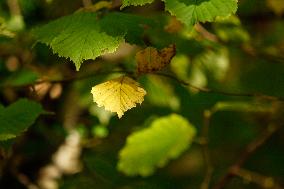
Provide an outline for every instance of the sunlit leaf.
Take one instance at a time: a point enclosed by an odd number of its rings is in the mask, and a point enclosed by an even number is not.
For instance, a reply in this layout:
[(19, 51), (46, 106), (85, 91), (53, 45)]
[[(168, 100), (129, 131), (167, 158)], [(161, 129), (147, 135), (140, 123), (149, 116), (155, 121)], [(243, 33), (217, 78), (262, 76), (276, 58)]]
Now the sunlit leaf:
[(237, 16), (234, 15), (224, 19), (217, 19), (215, 23), (214, 24), (214, 28), (218, 37), (224, 41), (234, 41), (245, 42), (249, 41), (250, 37), (247, 31), (243, 28), (239, 19)]
[(229, 53), (227, 49), (225, 48), (221, 48), (214, 51), (210, 50), (202, 54), (194, 59), (194, 61), (193, 66), (197, 66), (202, 69), (205, 73), (207, 72), (211, 74), (209, 75), (215, 79), (215, 80), (220, 81), (225, 78), (226, 75), (229, 69), (230, 65)]
[(11, 38), (15, 36), (15, 33), (8, 28), (7, 24), (3, 18), (1, 16), (0, 19), (0, 37), (2, 37), (2, 36)]
[(24, 29), (25, 27), (25, 23), (24, 19), (22, 15), (13, 15), (7, 23), (7, 26), (10, 30), (15, 31), (20, 31)]
[[(185, 55), (177, 55), (172, 61), (171, 66), (171, 70), (180, 78), (184, 80), (188, 81), (193, 85), (201, 87), (203, 87), (207, 85), (207, 78), (204, 72), (204, 71), (200, 65), (200, 62), (196, 62), (190, 61), (190, 59)], [(196, 92), (196, 90), (195, 90), (191, 88), (188, 89), (192, 92)], [(210, 63), (212, 63), (211, 60)]]
[(190, 27), (194, 25), (195, 23), (200, 22), (204, 22), (208, 21), (212, 22), (218, 16), (225, 17), (235, 13), (237, 9), (237, 0), (197, 0), (193, 1), (179, 0), (163, 0), (165, 3), (165, 9), (171, 13), (172, 15), (176, 16), (178, 20), (179, 20), (185, 24)]
[(133, 5), (136, 6), (140, 6), (150, 3), (154, 2), (154, 0), (122, 0), (122, 4), (121, 9), (127, 6)]
[(104, 106), (106, 110), (117, 113), (118, 117), (121, 118), (124, 113), (125, 112), (130, 109), (137, 106), (136, 105), (137, 103), (141, 104), (143, 101), (146, 94), (146, 91), (142, 88), (141, 88), (137, 82), (130, 78), (125, 76), (121, 76), (123, 77), (116, 78), (95, 86), (92, 88), (91, 92), (93, 95), (94, 103), (95, 101), (98, 105), (100, 107)]
[(111, 13), (100, 19), (99, 19), (97, 13), (82, 12), (63, 17), (49, 23), (48, 24), (38, 28), (33, 31), (38, 41), (46, 44), (52, 48), (52, 50), (60, 56), (68, 58), (74, 62), (77, 70), (79, 69), (83, 60), (92, 59), (96, 59), (98, 56), (114, 52), (118, 48), (119, 44), (125, 40), (131, 43), (141, 43), (140, 35), (142, 34), (144, 30), (143, 26), (147, 23), (147, 19), (134, 15), (119, 13)]
[(109, 132), (107, 128), (105, 127), (107, 126), (99, 125), (95, 125), (92, 129), (92, 133), (94, 137), (103, 138), (107, 137)]
[[(237, 9), (237, 0), (197, 0), (193, 1), (189, 0), (162, 0), (165, 4), (165, 9), (168, 11), (179, 20), (191, 28), (196, 22), (204, 22), (208, 21), (212, 22), (217, 16), (225, 17), (235, 13)], [(138, 5), (142, 5), (153, 2), (153, 0), (125, 0), (121, 3), (123, 3), (122, 8), (131, 5), (137, 6)]]
[(166, 165), (170, 159), (174, 159), (176, 158), (189, 147), (196, 133), (195, 129), (186, 119), (179, 115), (174, 114), (159, 118), (152, 122), (151, 127), (133, 133), (127, 138), (127, 142), (123, 149), (120, 151), (119, 156), (118, 169), (127, 175), (132, 176), (139, 175), (144, 176), (148, 176), (152, 174), (157, 167), (162, 167)]
[(182, 54), (178, 54), (172, 59), (171, 64), (171, 71), (173, 71), (180, 79), (187, 80), (188, 78), (189, 71), (190, 67), (190, 60), (187, 55)]

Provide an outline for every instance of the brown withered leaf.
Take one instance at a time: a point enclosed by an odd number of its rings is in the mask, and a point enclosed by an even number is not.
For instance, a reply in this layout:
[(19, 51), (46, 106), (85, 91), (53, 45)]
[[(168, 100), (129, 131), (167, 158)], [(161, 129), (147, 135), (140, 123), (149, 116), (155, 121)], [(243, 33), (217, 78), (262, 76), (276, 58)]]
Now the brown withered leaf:
[(138, 74), (141, 73), (149, 73), (161, 70), (162, 69), (169, 64), (170, 64), (171, 60), (175, 55), (176, 53), (176, 49), (174, 44), (172, 44), (168, 47), (164, 48), (160, 51), (153, 47), (148, 47), (136, 53), (137, 69)]

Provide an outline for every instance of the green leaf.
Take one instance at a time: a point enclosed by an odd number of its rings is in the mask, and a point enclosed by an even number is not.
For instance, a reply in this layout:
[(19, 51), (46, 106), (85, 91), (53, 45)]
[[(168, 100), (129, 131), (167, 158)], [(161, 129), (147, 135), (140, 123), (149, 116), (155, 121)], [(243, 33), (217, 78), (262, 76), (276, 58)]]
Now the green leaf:
[(8, 28), (7, 24), (5, 20), (5, 19), (0, 16), (0, 37), (4, 37), (13, 38), (15, 35), (15, 33)]
[(150, 3), (154, 2), (154, 0), (123, 0), (122, 3), (121, 9), (122, 9), (127, 6), (133, 5), (136, 6), (140, 6)]
[(97, 125), (92, 128), (92, 133), (94, 137), (103, 138), (107, 137), (109, 133), (108, 128), (107, 130), (106, 126), (101, 125)]
[(85, 13), (78, 13), (60, 18), (48, 24), (38, 28), (33, 31), (38, 41), (46, 44), (50, 46), (54, 52), (63, 57), (70, 58), (75, 64), (77, 71), (79, 69), (83, 60), (94, 59), (101, 55), (114, 52), (118, 48), (119, 44), (125, 40), (130, 43), (141, 42), (140, 36), (143, 32), (143, 25), (148, 23), (149, 21), (145, 18), (129, 14), (117, 13), (110, 13), (101, 19), (99, 19), (96, 13)]
[[(210, 22), (214, 21), (216, 17), (220, 16), (221, 17), (226, 17), (230, 15), (235, 13), (237, 9), (237, 0), (161, 0), (165, 2), (165, 9), (170, 12), (171, 15), (176, 16), (178, 20), (179, 20), (189, 27), (192, 27), (195, 23), (200, 22), (204, 22), (208, 21)], [(122, 6), (121, 8), (131, 5), (137, 6), (138, 5), (142, 5), (153, 2), (153, 0), (123, 0)]]
[(26, 99), (21, 99), (6, 108), (2, 106), (0, 106), (0, 141), (9, 139), (14, 138), (19, 135), (23, 132), (30, 126), (31, 126), (39, 115), (44, 112), (40, 104), (37, 103)]
[(139, 16), (131, 14), (119, 13), (110, 13), (102, 19), (101, 20), (99, 24), (103, 31), (112, 36), (124, 36), (127, 43), (133, 44), (144, 45), (144, 43), (142, 39), (142, 36), (145, 30), (145, 26), (154, 26), (155, 23), (150, 19), (149, 19)]
[(30, 84), (34, 82), (39, 78), (38, 74), (31, 70), (26, 69), (22, 69), (14, 73), (9, 77), (6, 79), (5, 84), (7, 85), (14, 86), (18, 86)]
[(247, 42), (250, 40), (250, 36), (247, 30), (246, 31), (244, 27), (243, 29), (241, 22), (237, 16), (235, 15), (233, 15), (229, 17), (224, 19), (216, 19), (216, 21), (213, 26), (215, 31), (215, 32), (222, 41), (226, 41), (226, 42), (230, 41), (237, 42)]
[(156, 119), (149, 128), (136, 132), (132, 134), (127, 138), (127, 142), (125, 147), (120, 151), (119, 156), (118, 169), (127, 175), (132, 176), (139, 175), (143, 176), (147, 176), (151, 175), (154, 171), (156, 167), (163, 167), (171, 159), (176, 158), (189, 147), (196, 133), (195, 129), (186, 119), (179, 115), (173, 114), (171, 115)]
[(237, 0), (163, 0), (165, 3), (165, 9), (171, 13), (172, 15), (176, 16), (178, 20), (179, 20), (185, 24), (190, 27), (194, 25), (195, 23), (200, 22), (204, 22), (208, 21), (210, 22), (214, 21), (215, 18), (219, 16), (224, 17), (228, 16), (236, 12), (237, 8)]
[(15, 141), (15, 139), (10, 139), (6, 140), (0, 140), (0, 152), (2, 148), (3, 152), (4, 153), (10, 152), (8, 151), (12, 149), (11, 148), (13, 145)]

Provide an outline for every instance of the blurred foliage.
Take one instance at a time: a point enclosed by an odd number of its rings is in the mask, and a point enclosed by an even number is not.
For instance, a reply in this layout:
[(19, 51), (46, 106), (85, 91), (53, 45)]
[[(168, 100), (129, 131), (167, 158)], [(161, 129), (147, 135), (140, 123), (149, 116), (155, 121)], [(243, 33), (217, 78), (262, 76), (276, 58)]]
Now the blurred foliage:
[(120, 159), (118, 163), (118, 169), (128, 175), (133, 176), (139, 174), (143, 176), (147, 176), (153, 174), (155, 166), (162, 167), (167, 163), (168, 159), (176, 158), (186, 149), (193, 139), (196, 133), (195, 128), (182, 117), (174, 114), (169, 116), (160, 118), (155, 120), (148, 129), (141, 130), (136, 132), (132, 134), (127, 138), (127, 142), (125, 147), (119, 153)]
[[(228, 6), (223, 7), (225, 1), (217, 0), (199, 0), (192, 4), (185, 0), (142, 1), (119, 0), (0, 0), (0, 188), (18, 189), (25, 188), (56, 189), (88, 189), (92, 188), (145, 189), (228, 188), (232, 189), (277, 188), (284, 188), (284, 139), (283, 125), (284, 121), (284, 37), (283, 0), (239, 0), (236, 14), (232, 15), (236, 9), (235, 0), (226, 1)], [(130, 110), (119, 120), (116, 115), (97, 106), (92, 100), (91, 87), (122, 75), (136, 79), (147, 92), (143, 103)], [(162, 71), (138, 75), (135, 57), (136, 53), (148, 46), (161, 50), (171, 44), (175, 44), (176, 55)], [(202, 12), (209, 9), (215, 4), (212, 15)], [(75, 70), (71, 60), (76, 62), (80, 71)], [(142, 3), (145, 6), (128, 6)], [(120, 11), (122, 3), (126, 6)], [(57, 52), (62, 58), (52, 52)], [(45, 42), (48, 46), (37, 41)], [(93, 53), (95, 47), (98, 51)]]
[[(6, 108), (1, 105), (0, 108), (0, 123), (1, 127), (0, 136), (0, 140), (7, 140), (15, 137), (25, 131), (29, 126), (33, 124), (33, 123), (40, 114), (43, 113), (42, 107), (38, 104), (32, 101), (27, 101), (29, 100), (21, 99), (23, 100), (19, 100), (13, 104)], [(29, 107), (29, 109), (26, 108)]]

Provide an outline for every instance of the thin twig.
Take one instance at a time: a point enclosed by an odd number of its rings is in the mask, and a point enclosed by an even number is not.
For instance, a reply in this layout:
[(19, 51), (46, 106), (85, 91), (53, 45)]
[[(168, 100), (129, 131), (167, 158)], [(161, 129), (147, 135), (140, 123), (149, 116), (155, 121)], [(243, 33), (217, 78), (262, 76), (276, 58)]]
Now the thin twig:
[(268, 141), (273, 134), (281, 128), (281, 126), (277, 126), (273, 124), (269, 125), (262, 135), (262, 136), (253, 141), (249, 144), (247, 146), (243, 153), (241, 154), (239, 159), (231, 166), (230, 167), (227, 172), (217, 183), (213, 188), (214, 189), (220, 189), (224, 188), (227, 183), (233, 178), (236, 173), (236, 170), (239, 170), (241, 167), (250, 156), (263, 145)]
[(24, 185), (27, 189), (39, 189), (39, 187), (29, 179), (29, 177), (24, 174), (20, 173), (16, 173), (16, 176), (19, 182)]
[[(248, 55), (255, 58), (255, 57), (259, 57), (265, 59), (269, 61), (272, 61), (280, 63), (284, 63), (284, 57), (282, 56), (278, 56), (267, 53), (260, 50), (257, 50), (258, 48), (251, 45), (246, 44), (245, 46), (241, 45), (240, 48), (242, 51), (243, 52)], [(213, 33), (209, 31), (199, 23), (198, 22), (195, 26), (195, 29), (203, 38), (213, 42), (222, 44), (223, 45), (227, 45), (227, 43), (221, 39), (216, 35)]]
[(169, 78), (178, 82), (185, 86), (187, 86), (198, 91), (198, 92), (209, 93), (217, 94), (226, 96), (243, 97), (249, 97), (260, 98), (270, 100), (283, 101), (284, 103), (284, 97), (280, 97), (268, 95), (257, 93), (240, 93), (223, 91), (219, 90), (211, 89), (203, 87), (198, 87), (191, 84), (172, 75), (171, 75), (164, 73), (153, 73), (151, 74), (163, 76)]
[(58, 83), (67, 83), (84, 80), (87, 79), (100, 75), (106, 75), (114, 73), (118, 73), (125, 74), (133, 75), (135, 73), (131, 71), (113, 70), (113, 71), (101, 72), (94, 73), (83, 75), (78, 76), (76, 75), (62, 79), (45, 79), (34, 82), (28, 84), (22, 85), (0, 85), (0, 88), (24, 88), (31, 87), (38, 84), (47, 83), (53, 83), (51, 84)]
[[(230, 92), (218, 90), (195, 86), (188, 82), (180, 79), (173, 75), (165, 73), (157, 72), (153, 73), (148, 73), (148, 74), (161, 76), (166, 77), (175, 81), (185, 86), (189, 87), (198, 91), (199, 92), (217, 94), (226, 96), (239, 97), (251, 97), (265, 99), (267, 100), (280, 101), (284, 102), (284, 97), (280, 97), (268, 95), (257, 93), (242, 93)], [(73, 76), (68, 78), (57, 80), (49, 80), (47, 79), (39, 81), (24, 85), (15, 85), (17, 86), (11, 85), (0, 85), (0, 88), (24, 88), (43, 83), (47, 82), (50, 83), (68, 83), (70, 82), (82, 80), (94, 77), (96, 75), (105, 75), (114, 73), (118, 73), (127, 74), (133, 76), (137, 73), (133, 71), (115, 70), (113, 71), (100, 72), (79, 76)]]

